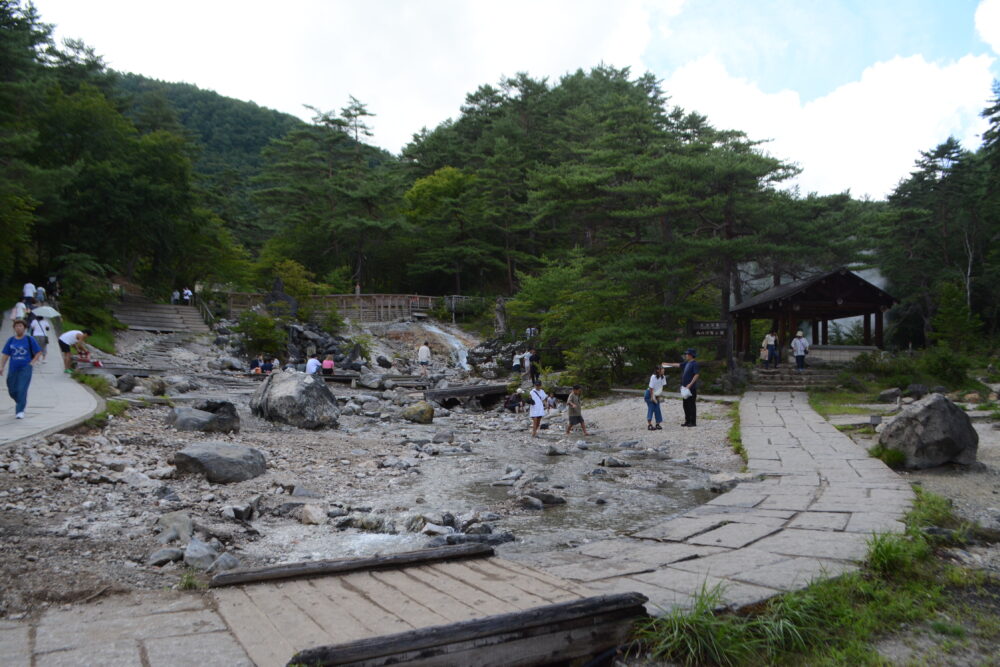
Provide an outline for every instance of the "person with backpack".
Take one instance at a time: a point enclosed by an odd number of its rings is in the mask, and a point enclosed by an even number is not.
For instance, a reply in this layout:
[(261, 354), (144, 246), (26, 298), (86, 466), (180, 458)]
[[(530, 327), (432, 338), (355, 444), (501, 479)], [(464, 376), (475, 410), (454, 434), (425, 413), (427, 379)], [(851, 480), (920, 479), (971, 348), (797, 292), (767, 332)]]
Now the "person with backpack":
[(39, 344), (41, 348), (43, 361), (47, 356), (47, 346), (51, 330), (51, 325), (42, 317), (38, 316), (33, 318), (29, 325), (29, 333)]
[(537, 437), (537, 431), (539, 430), (542, 418), (545, 414), (545, 401), (547, 395), (542, 388), (541, 381), (536, 381), (530, 393), (532, 404), (529, 414), (532, 421), (532, 437)]
[(10, 368), (6, 382), (8, 391), (11, 397), (15, 402), (15, 419), (24, 419), (27, 401), (27, 396), (32, 376), (33, 367), (40, 361), (42, 353), (40, 346), (31, 336), (26, 334), (28, 324), (23, 320), (16, 320), (13, 324), (14, 335), (8, 339), (0, 354), (0, 375), (1, 377), (10, 361)]

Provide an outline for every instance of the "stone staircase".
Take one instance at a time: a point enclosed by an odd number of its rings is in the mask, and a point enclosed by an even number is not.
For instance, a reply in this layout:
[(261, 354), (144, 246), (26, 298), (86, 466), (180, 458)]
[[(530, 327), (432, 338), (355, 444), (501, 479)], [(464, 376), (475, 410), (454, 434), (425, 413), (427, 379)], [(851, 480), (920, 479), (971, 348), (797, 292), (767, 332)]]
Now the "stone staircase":
[(113, 309), (115, 317), (130, 329), (143, 331), (166, 332), (207, 333), (211, 331), (195, 306), (160, 304), (154, 303), (144, 297), (126, 294)]
[(786, 363), (777, 369), (756, 368), (751, 375), (750, 390), (759, 391), (806, 391), (810, 389), (829, 388), (835, 385), (839, 370), (834, 368), (807, 368), (801, 372), (795, 371), (793, 362), (790, 368)]

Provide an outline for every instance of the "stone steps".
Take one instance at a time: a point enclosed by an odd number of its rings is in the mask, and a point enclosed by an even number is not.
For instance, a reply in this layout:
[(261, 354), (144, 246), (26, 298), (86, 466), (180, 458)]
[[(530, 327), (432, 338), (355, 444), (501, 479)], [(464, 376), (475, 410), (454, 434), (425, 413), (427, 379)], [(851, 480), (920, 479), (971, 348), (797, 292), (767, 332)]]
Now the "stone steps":
[(115, 317), (130, 329), (163, 332), (176, 332), (209, 333), (210, 329), (203, 320), (197, 308), (191, 306), (164, 304), (156, 304), (143, 297), (128, 295), (113, 310)]

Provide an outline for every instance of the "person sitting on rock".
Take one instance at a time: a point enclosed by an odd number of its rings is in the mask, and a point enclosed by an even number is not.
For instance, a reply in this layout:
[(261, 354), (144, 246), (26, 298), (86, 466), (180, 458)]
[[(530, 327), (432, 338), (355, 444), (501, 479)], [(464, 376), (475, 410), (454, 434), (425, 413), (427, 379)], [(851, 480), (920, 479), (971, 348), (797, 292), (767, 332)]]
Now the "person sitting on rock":
[(334, 356), (327, 354), (321, 365), (321, 374), (328, 376), (332, 376), (334, 373), (335, 365)]
[(251, 360), (249, 367), (251, 373), (257, 374), (261, 373), (261, 366), (263, 365), (264, 361), (263, 353), (259, 353), (255, 359)]
[(264, 374), (270, 374), (274, 370), (274, 366), (273, 359), (269, 358), (265, 358), (260, 367), (260, 372)]
[(508, 396), (504, 403), (504, 408), (513, 413), (520, 413), (523, 409), (524, 403), (523, 398), (520, 392), (515, 392)]
[(319, 361), (317, 353), (313, 351), (309, 356), (306, 366), (305, 372), (310, 375), (318, 373), (321, 367), (321, 362)]

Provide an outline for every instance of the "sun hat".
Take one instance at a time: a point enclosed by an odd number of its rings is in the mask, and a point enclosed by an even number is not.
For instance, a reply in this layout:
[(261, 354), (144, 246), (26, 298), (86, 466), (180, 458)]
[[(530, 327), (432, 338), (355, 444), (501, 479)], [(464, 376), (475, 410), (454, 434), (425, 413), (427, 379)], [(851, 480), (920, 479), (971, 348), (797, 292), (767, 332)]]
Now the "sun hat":
[(804, 334), (802, 330), (798, 330), (796, 334), (796, 337), (804, 337)]

